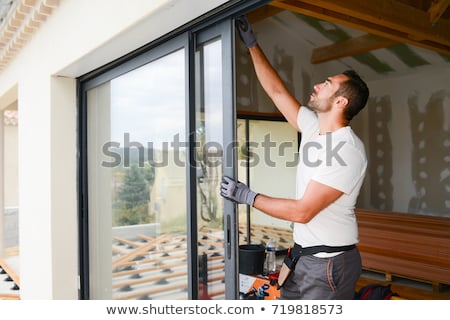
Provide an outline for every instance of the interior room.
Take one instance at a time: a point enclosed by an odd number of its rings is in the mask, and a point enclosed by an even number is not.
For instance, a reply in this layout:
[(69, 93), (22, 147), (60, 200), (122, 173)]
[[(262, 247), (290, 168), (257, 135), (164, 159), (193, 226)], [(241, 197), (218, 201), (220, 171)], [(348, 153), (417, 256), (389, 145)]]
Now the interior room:
[[(383, 255), (395, 255), (394, 242), (399, 246), (397, 254), (403, 249), (402, 243), (412, 240), (391, 226), (398, 223), (398, 228), (404, 227), (401, 221), (426, 216), (430, 219), (437, 218), (432, 224), (447, 224), (449, 213), (448, 188), (448, 149), (450, 117), (450, 97), (448, 93), (449, 73), (449, 54), (432, 47), (425, 48), (405, 39), (396, 41), (385, 37), (383, 26), (374, 26), (369, 22), (376, 22), (377, 18), (371, 19), (364, 16), (368, 12), (356, 12), (360, 7), (353, 2), (340, 11), (337, 7), (324, 7), (320, 10), (308, 1), (275, 1), (248, 14), (258, 42), (288, 87), (300, 102), (307, 103), (314, 84), (321, 82), (331, 74), (337, 74), (348, 69), (356, 70), (367, 82), (370, 89), (370, 96), (367, 107), (349, 124), (365, 144), (369, 162), (368, 172), (359, 197), (356, 210), (360, 223), (360, 247), (366, 272), (360, 282), (367, 284), (366, 278), (389, 282), (394, 278), (389, 272), (371, 272), (383, 270), (380, 256), (373, 250), (384, 250)], [(237, 106), (238, 114), (247, 119), (277, 119), (277, 110), (259, 85), (246, 46), (238, 39), (236, 46), (236, 58)], [(288, 165), (276, 165), (268, 168), (262, 164), (252, 167), (240, 176), (255, 190), (281, 197), (291, 197), (295, 187), (295, 174)], [(277, 221), (251, 208), (247, 215), (252, 222), (248, 225), (283, 226), (289, 230), (289, 223)], [(256, 125), (250, 129), (249, 136), (256, 135), (261, 143), (265, 134), (277, 132), (266, 124), (259, 127), (266, 132), (260, 134)], [(405, 276), (396, 280), (402, 283), (408, 272), (398, 270), (395, 259), (387, 258), (385, 264), (392, 263), (395, 273)], [(398, 218), (371, 227), (367, 224), (375, 223), (375, 219), (381, 219), (379, 215)], [(281, 141), (298, 142), (294, 133), (285, 132)], [(376, 244), (384, 237), (391, 242), (384, 246)], [(392, 227), (382, 236), (373, 234)], [(436, 236), (436, 241), (447, 236), (444, 232)], [(437, 281), (432, 282), (434, 289), (441, 288)], [(442, 19), (448, 19), (448, 10), (442, 15)], [(350, 20), (347, 15), (350, 11), (355, 15)], [(289, 158), (282, 158), (283, 164), (289, 163)], [(423, 287), (423, 283), (417, 282), (414, 286)], [(263, 241), (270, 239), (266, 234)], [(246, 208), (240, 208), (240, 215)], [(423, 229), (415, 232), (428, 232)]]

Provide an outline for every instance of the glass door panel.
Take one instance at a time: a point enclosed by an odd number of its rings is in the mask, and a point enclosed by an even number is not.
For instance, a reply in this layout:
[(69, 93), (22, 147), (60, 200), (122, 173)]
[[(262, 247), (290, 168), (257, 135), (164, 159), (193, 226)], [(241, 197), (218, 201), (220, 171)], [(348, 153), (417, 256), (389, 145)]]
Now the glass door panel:
[(197, 150), (196, 154), (197, 176), (198, 243), (199, 265), (199, 299), (223, 299), (225, 294), (224, 249), (223, 199), (220, 195), (220, 184), (222, 175), (223, 135), (222, 72), (221, 59), (222, 47), (220, 38), (198, 46), (196, 52), (197, 71), (196, 76), (198, 88), (196, 97), (196, 132)]
[(186, 99), (185, 50), (181, 49), (156, 59), (88, 91), (87, 98), (89, 233), (89, 286), (91, 299), (187, 299), (188, 287), (186, 211), (186, 146), (181, 142), (186, 141)]
[(195, 123), (196, 149), (197, 229), (199, 266), (198, 271), (199, 299), (235, 299), (238, 295), (237, 284), (236, 249), (237, 245), (236, 214), (235, 205), (229, 201), (225, 201), (220, 195), (220, 185), (223, 174), (235, 177), (235, 150), (233, 142), (235, 141), (235, 111), (233, 99), (232, 42), (233, 21), (229, 20), (213, 26), (197, 34), (195, 50)]
[[(247, 182), (253, 190), (275, 197), (288, 198), (295, 198), (295, 183), (298, 146), (298, 134), (287, 122), (279, 121), (244, 119), (238, 119), (239, 161), (239, 180)], [(291, 222), (273, 218), (255, 209), (240, 205), (239, 214), (240, 244), (266, 244), (271, 237), (277, 244), (277, 249), (282, 250), (286, 249), (293, 244)]]

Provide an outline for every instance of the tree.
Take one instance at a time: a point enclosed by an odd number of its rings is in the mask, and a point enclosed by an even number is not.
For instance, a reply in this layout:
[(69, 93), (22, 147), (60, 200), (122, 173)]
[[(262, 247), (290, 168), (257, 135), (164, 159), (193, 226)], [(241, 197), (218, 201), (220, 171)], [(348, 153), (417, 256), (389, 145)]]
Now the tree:
[(153, 183), (154, 177), (154, 168), (150, 167), (139, 168), (137, 165), (133, 165), (129, 168), (126, 168), (122, 184), (119, 189), (115, 198), (114, 209), (114, 224), (119, 226), (128, 225), (140, 224), (149, 222), (148, 207), (150, 199), (150, 193), (149, 186)]

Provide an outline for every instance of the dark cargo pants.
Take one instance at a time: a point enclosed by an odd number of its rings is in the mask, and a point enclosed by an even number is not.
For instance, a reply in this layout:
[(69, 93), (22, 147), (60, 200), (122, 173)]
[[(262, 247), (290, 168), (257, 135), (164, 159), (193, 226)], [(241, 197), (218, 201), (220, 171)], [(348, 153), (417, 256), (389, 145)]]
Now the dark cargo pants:
[(326, 258), (320, 258), (310, 255), (300, 257), (295, 267), (294, 271), (281, 289), (280, 299), (287, 300), (350, 300), (354, 298), (356, 284), (362, 272), (361, 259), (358, 249), (354, 249), (346, 251), (334, 257)]

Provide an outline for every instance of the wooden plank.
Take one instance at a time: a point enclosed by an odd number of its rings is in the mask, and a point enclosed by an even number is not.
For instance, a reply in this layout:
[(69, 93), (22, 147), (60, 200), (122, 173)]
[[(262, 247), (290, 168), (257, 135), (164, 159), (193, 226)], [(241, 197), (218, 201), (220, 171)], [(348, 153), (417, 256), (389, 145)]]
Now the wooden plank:
[[(151, 296), (157, 294), (161, 294), (162, 292), (167, 293), (179, 291), (187, 289), (187, 283), (182, 283), (180, 284), (176, 284), (168, 286), (165, 286), (163, 291), (159, 288), (154, 288), (146, 290), (137, 291), (130, 294), (123, 294), (116, 297), (113, 299), (120, 300), (130, 300), (135, 299), (146, 296)], [(225, 293), (225, 289), (219, 289), (207, 292), (209, 298), (222, 295)]]
[(288, 10), (319, 19), (339, 24), (364, 31), (371, 34), (403, 43), (403, 42), (445, 54), (450, 56), (450, 21), (441, 21), (434, 29), (428, 21), (427, 13), (400, 3), (387, 0), (375, 1), (363, 1), (351, 0), (347, 1), (333, 0), (307, 0), (303, 1), (297, 0), (275, 0), (270, 3), (270, 5)]
[(167, 234), (161, 236), (154, 241), (150, 243), (143, 244), (143, 245), (128, 253), (120, 257), (113, 261), (112, 265), (112, 269), (114, 270), (123, 265), (131, 261), (137, 257), (145, 254), (149, 251), (154, 250), (157, 246), (157, 245), (165, 242), (169, 240), (173, 239), (173, 235)]
[(138, 274), (144, 273), (148, 272), (159, 271), (166, 269), (174, 268), (176, 267), (180, 267), (180, 263), (178, 262), (176, 263), (170, 263), (148, 267), (139, 267), (139, 264), (135, 264), (136, 268), (131, 270), (121, 271), (115, 272), (113, 273), (113, 277), (120, 277)]
[(429, 21), (434, 25), (440, 18), (445, 11), (446, 11), (450, 4), (450, 0), (433, 0), (430, 5), (428, 12), (429, 17)]
[[(151, 252), (154, 256), (135, 261), (131, 258), (137, 256), (135, 251), (138, 251), (138, 255), (146, 255), (147, 252), (142, 252), (142, 247), (131, 249), (124, 255), (128, 258), (121, 262), (120, 267), (124, 268), (128, 266), (138, 267), (133, 270), (120, 269), (112, 274), (114, 279), (113, 286), (116, 289), (113, 295), (113, 299), (126, 299), (143, 297), (149, 294), (176, 294), (176, 291), (184, 288), (181, 284), (188, 274), (187, 271), (176, 267), (181, 267), (180, 263), (176, 263), (176, 259), (185, 259), (187, 256), (185, 247), (176, 249), (172, 247), (177, 245), (180, 242), (167, 241), (167, 243), (161, 242), (161, 237), (151, 239), (151, 242), (160, 241), (160, 250), (155, 250)], [(199, 236), (199, 243), (204, 246), (199, 247), (199, 252), (204, 251), (212, 255), (208, 257), (208, 273), (213, 273), (208, 278), (208, 283), (223, 281), (224, 276), (222, 272), (224, 267), (223, 261), (223, 255), (215, 255), (222, 252), (223, 237), (217, 235), (216, 230), (211, 230), (211, 232), (202, 232)], [(272, 234), (283, 237), (292, 237), (292, 230), (285, 228), (281, 228), (269, 226), (257, 225), (252, 228), (257, 234)], [(214, 291), (208, 290), (208, 296), (219, 296), (223, 294), (223, 288)], [(154, 281), (174, 279), (165, 285), (155, 285)], [(131, 293), (116, 292), (121, 288), (125, 288), (134, 286)], [(174, 273), (162, 273), (157, 271), (164, 268), (168, 268), (173, 269)], [(185, 251), (181, 254), (172, 254), (169, 256), (158, 256), (167, 252), (178, 252), (182, 251), (181, 250)], [(134, 278), (126, 279), (120, 277), (128, 277), (136, 274), (140, 274), (142, 277), (138, 279)], [(214, 244), (216, 247), (219, 243), (219, 248), (213, 250), (203, 249)], [(155, 262), (163, 262), (165, 265), (155, 266), (148, 265)], [(170, 235), (166, 235), (166, 239), (175, 239)], [(153, 245), (151, 243), (146, 243), (141, 246)], [(221, 283), (216, 284), (220, 287), (225, 286)]]
[(177, 284), (165, 286), (163, 288), (157, 287), (152, 288), (147, 290), (143, 290), (131, 293), (125, 294), (121, 294), (114, 297), (114, 299), (119, 300), (127, 300), (136, 299), (140, 297), (146, 296), (148, 295), (149, 296), (157, 294), (161, 294), (162, 292), (167, 293), (175, 291), (179, 291), (187, 288), (187, 283), (183, 283), (181, 284)]
[(418, 283), (411, 282), (408, 284), (397, 283), (395, 279), (391, 281), (379, 280), (363, 275), (358, 281), (356, 287), (356, 291), (369, 284), (376, 283), (383, 285), (391, 284), (391, 290), (400, 296), (395, 299), (421, 300), (450, 300), (450, 294), (441, 292), (437, 292), (430, 289), (424, 288), (422, 284)]
[(20, 279), (19, 275), (17, 275), (13, 269), (8, 265), (6, 261), (1, 258), (0, 259), (0, 266), (9, 276), (12, 279), (15, 284), (20, 287)]
[(450, 284), (450, 219), (447, 218), (390, 212), (382, 212), (356, 209), (356, 213), (359, 227), (359, 241), (358, 246), (360, 250), (364, 268), (379, 271), (384, 273), (432, 283), (436, 283), (435, 288), (442, 284)]
[(247, 16), (248, 19), (252, 24), (270, 17), (284, 11), (284, 9), (274, 7), (269, 5), (266, 5), (259, 8), (248, 13)]
[[(124, 280), (113, 284), (113, 288), (121, 288), (121, 287), (137, 285), (152, 282), (156, 282), (160, 280), (166, 280), (172, 278), (176, 278), (180, 277), (187, 276), (188, 273), (186, 269), (186, 271), (180, 271), (168, 274), (161, 274), (149, 277), (146, 277), (139, 279)], [(224, 263), (220, 263), (212, 266), (208, 266), (208, 271), (221, 270), (225, 269), (224, 268)], [(187, 265), (186, 268), (187, 270)]]
[[(119, 277), (126, 276), (143, 273), (179, 267), (182, 266), (180, 262), (172, 263), (166, 263), (159, 265), (149, 267), (145, 267), (146, 264), (156, 262), (163, 262), (166, 260), (170, 261), (176, 259), (186, 259), (188, 254), (183, 254), (185, 255), (180, 255), (164, 257), (159, 257), (148, 259), (141, 260), (130, 264), (127, 266), (137, 267), (131, 270), (119, 271), (113, 272), (113, 277)], [(213, 257), (208, 257), (208, 262), (219, 260), (223, 260), (225, 258), (222, 256), (215, 256)]]
[(156, 282), (160, 280), (165, 280), (173, 278), (183, 277), (187, 275), (187, 271), (178, 271), (180, 272), (176, 272), (169, 274), (161, 274), (149, 277), (145, 277), (140, 279), (135, 279), (125, 280), (113, 284), (113, 288), (123, 288), (123, 287), (136, 285), (153, 282)]
[[(144, 265), (142, 264), (159, 262), (162, 260), (161, 257), (153, 257), (151, 258), (147, 258), (140, 260), (139, 259), (139, 264)], [(138, 265), (137, 262), (138, 261), (126, 261), (128, 262), (123, 262), (118, 269), (130, 267)], [(182, 253), (184, 254), (179, 254), (171, 255), (167, 258), (174, 259), (186, 259), (187, 255), (186, 253)], [(120, 271), (114, 271), (113, 274), (117, 272), (122, 272)]]
[(20, 295), (18, 294), (0, 293), (0, 294), (0, 300), (20, 300)]
[(345, 57), (353, 56), (374, 50), (391, 46), (396, 44), (399, 42), (389, 39), (383, 38), (370, 34), (366, 34), (361, 36), (318, 48), (314, 49), (311, 58), (311, 64), (317, 64)]
[(331, 10), (338, 13), (355, 17), (363, 21), (386, 27), (403, 32), (413, 38), (417, 39), (430, 40), (439, 43), (450, 45), (450, 23), (442, 20), (442, 24), (433, 26), (429, 21), (428, 13), (419, 9), (398, 1), (386, 0), (369, 1), (351, 0), (341, 1), (343, 0), (297, 0), (296, 2), (302, 5), (305, 4), (313, 5)]

